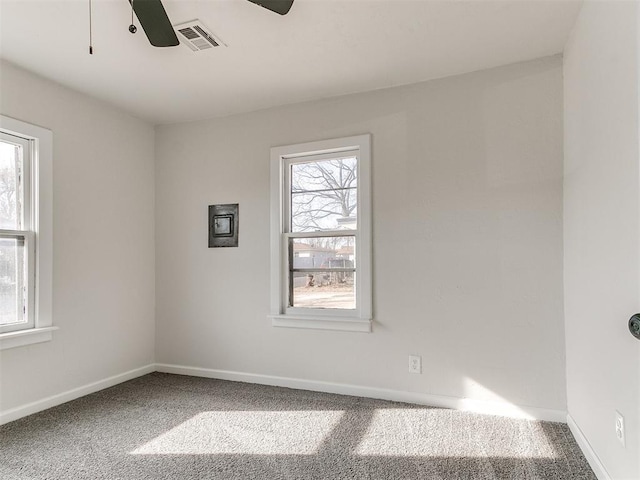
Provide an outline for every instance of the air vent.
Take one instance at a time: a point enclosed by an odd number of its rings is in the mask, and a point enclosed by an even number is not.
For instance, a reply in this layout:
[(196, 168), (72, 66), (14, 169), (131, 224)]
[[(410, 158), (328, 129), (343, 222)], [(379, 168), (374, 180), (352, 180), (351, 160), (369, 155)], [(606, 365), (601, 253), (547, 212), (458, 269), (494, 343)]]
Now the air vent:
[(185, 45), (195, 52), (211, 49), (215, 47), (226, 46), (223, 42), (204, 26), (204, 24), (198, 20), (192, 20), (194, 21), (187, 22), (173, 26), (179, 38), (181, 43)]

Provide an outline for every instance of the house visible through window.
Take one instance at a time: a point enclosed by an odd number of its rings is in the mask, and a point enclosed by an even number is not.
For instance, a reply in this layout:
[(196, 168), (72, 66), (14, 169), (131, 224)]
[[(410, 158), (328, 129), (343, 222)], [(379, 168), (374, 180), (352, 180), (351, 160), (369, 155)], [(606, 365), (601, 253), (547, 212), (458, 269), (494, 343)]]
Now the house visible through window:
[(274, 191), (272, 206), (273, 224), (279, 227), (272, 229), (272, 264), (277, 273), (272, 290), (273, 325), (348, 330), (369, 331), (371, 314), (370, 219), (370, 139), (368, 135), (275, 148), (272, 152), (272, 187)]

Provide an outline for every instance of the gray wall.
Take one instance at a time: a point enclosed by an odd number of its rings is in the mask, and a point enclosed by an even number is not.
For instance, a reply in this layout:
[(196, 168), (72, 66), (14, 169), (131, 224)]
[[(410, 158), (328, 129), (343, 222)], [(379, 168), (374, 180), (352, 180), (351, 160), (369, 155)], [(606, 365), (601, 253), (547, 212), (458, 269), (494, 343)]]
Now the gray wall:
[(4, 411), (151, 364), (154, 359), (154, 132), (152, 127), (113, 108), (3, 62), (0, 66), (2, 77), (0, 112), (5, 115), (53, 130), (54, 206), (53, 311), (54, 323), (59, 328), (51, 342), (0, 351), (0, 409)]
[[(640, 135), (638, 90), (640, 83), (640, 8), (637, 2), (586, 2), (583, 8), (565, 53), (565, 102), (564, 265), (568, 411), (612, 479), (639, 479), (640, 473), (640, 343), (627, 332), (627, 320), (640, 310)], [(615, 436), (615, 410), (623, 414), (626, 420), (627, 444), (624, 449)]]
[[(566, 409), (562, 279), (562, 58), (549, 58), (415, 85), (268, 110), (216, 120), (158, 127), (156, 131), (156, 177), (157, 361), (163, 363), (332, 382), (560, 410)], [(373, 133), (374, 333), (364, 334), (272, 328), (269, 321), (269, 148), (275, 146), (366, 133)], [(240, 248), (207, 249), (207, 204), (240, 203)], [(423, 375), (407, 374), (407, 354), (423, 355)]]

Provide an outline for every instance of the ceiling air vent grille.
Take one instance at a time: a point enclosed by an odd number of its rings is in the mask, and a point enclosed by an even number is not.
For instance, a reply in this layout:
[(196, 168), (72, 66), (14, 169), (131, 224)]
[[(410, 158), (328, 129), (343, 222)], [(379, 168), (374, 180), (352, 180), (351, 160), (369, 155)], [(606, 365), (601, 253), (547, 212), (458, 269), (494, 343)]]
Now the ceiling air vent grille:
[(196, 52), (222, 46), (226, 46), (222, 41), (211, 32), (198, 20), (191, 21), (173, 26), (178, 35), (180, 42), (188, 47), (193, 51)]

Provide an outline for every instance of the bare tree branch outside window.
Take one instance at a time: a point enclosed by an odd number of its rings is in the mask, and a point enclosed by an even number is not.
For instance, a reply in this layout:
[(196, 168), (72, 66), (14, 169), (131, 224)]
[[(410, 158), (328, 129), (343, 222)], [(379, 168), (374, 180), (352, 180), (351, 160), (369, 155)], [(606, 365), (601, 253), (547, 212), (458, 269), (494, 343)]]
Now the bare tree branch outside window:
[[(352, 230), (356, 228), (357, 212), (357, 159), (352, 156), (330, 160), (292, 164), (291, 181), (291, 232), (300, 232), (331, 231), (338, 230)], [(322, 243), (328, 242), (333, 244), (318, 244), (313, 246), (329, 248), (337, 248), (341, 246), (338, 239), (324, 238)]]

